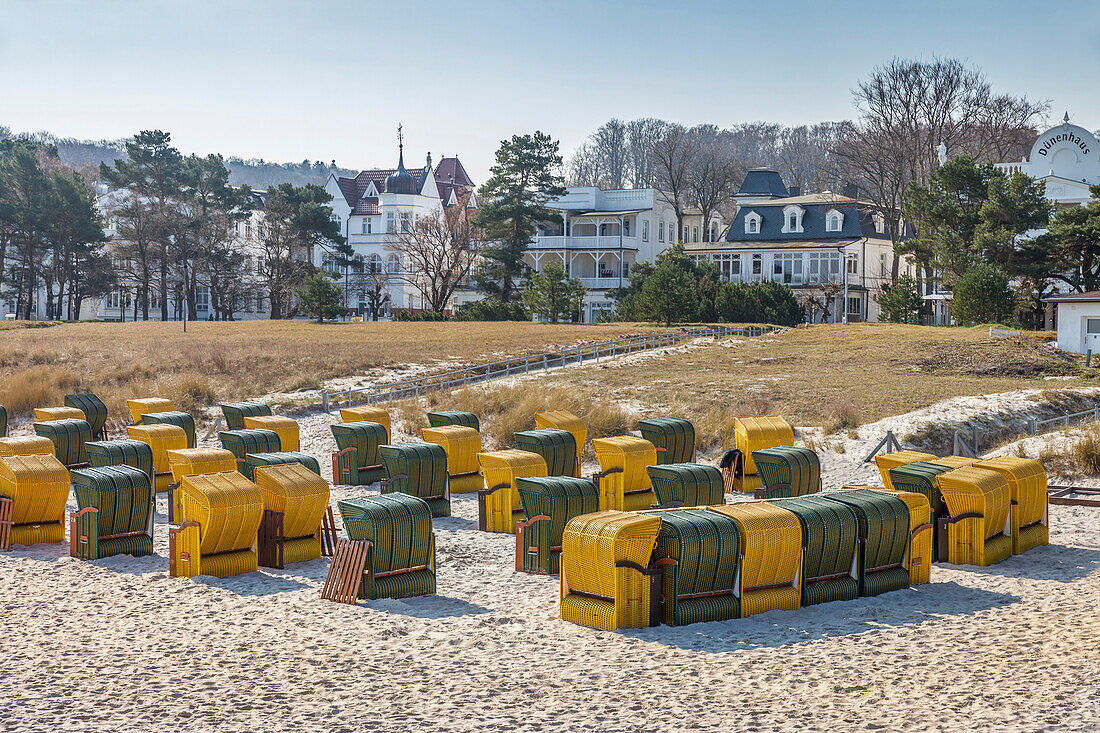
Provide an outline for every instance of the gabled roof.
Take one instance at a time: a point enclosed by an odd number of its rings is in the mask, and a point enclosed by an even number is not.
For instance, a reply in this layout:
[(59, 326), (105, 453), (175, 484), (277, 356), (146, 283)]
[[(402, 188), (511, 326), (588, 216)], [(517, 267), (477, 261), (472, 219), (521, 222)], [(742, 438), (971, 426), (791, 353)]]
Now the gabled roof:
[(451, 193), (456, 190), (460, 192), (467, 189), (471, 189), (475, 186), (457, 157), (444, 157), (439, 162), (434, 171), (434, 176), (441, 201), (446, 205), (451, 199)]
[[(761, 242), (778, 243), (786, 241), (817, 241), (842, 240), (863, 237), (872, 238), (889, 238), (884, 234), (878, 234), (870, 211), (860, 209), (856, 200), (822, 194), (792, 197), (742, 206), (728, 229), (724, 238), (726, 242)], [(801, 232), (784, 233), (784, 207), (796, 205), (803, 209)], [(827, 214), (834, 209), (843, 215), (840, 231), (827, 231)], [(745, 233), (745, 218), (754, 212), (761, 219), (758, 233)]]
[[(374, 182), (376, 191), (384, 191), (387, 178), (396, 173), (398, 169), (373, 169), (362, 171), (353, 178), (338, 177), (337, 182), (348, 205), (354, 209), (358, 200), (363, 198), (370, 182)], [(416, 169), (407, 169), (408, 173), (415, 179), (420, 180), (425, 168)]]
[(1100, 291), (1089, 291), (1081, 293), (1069, 293), (1051, 296), (1043, 299), (1046, 302), (1100, 302)]
[[(430, 174), (434, 177), (441, 202), (445, 204), (451, 199), (451, 194), (454, 190), (458, 199), (464, 199), (463, 193), (474, 189), (474, 184), (457, 157), (442, 158), (434, 169), (426, 167), (405, 169), (416, 180), (418, 192), (423, 190)], [(345, 200), (353, 214), (374, 215), (378, 213), (378, 199), (372, 197), (362, 204), (369, 186), (373, 181), (375, 191), (384, 193), (387, 179), (398, 171), (396, 169), (373, 169), (362, 171), (353, 178), (337, 177), (336, 181)]]
[(773, 170), (760, 168), (749, 170), (739, 190), (737, 195), (750, 196), (764, 196), (787, 197), (789, 192), (778, 172)]

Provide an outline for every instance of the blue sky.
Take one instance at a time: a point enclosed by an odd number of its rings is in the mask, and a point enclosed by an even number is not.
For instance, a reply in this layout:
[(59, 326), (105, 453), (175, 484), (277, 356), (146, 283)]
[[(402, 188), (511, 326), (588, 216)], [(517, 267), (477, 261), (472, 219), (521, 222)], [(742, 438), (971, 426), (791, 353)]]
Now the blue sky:
[(351, 168), (393, 165), (396, 124), (403, 122), (409, 159), (458, 153), (478, 182), (483, 181), (501, 138), (538, 128), (559, 138), (566, 153), (606, 118), (652, 116), (689, 123), (712, 122), (721, 125), (759, 119), (791, 124), (853, 117), (850, 89), (876, 65), (894, 57), (956, 56), (983, 68), (996, 89), (1052, 100), (1052, 119), (1069, 110), (1076, 123), (1100, 129), (1100, 2), (1049, 5), (1033, 2), (892, 2), (660, 2), (416, 0), (385, 2), (320, 1), (52, 2), (48, 0), (0, 0), (0, 122), (20, 131), (47, 129), (65, 137), (119, 138), (150, 127), (168, 130), (184, 152), (214, 152), (280, 161), (332, 160)]

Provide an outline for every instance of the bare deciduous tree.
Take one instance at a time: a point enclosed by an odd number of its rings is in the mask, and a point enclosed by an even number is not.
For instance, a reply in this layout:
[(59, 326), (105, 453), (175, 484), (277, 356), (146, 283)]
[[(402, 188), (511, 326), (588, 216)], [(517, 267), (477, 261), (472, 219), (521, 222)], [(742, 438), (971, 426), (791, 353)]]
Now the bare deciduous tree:
[(683, 241), (683, 220), (686, 209), (692, 205), (691, 177), (697, 150), (694, 136), (682, 125), (670, 124), (651, 150), (650, 163), (653, 173), (654, 185), (662, 199), (673, 209), (677, 219), (677, 230), (674, 241)]
[(407, 231), (396, 232), (389, 237), (387, 249), (397, 254), (402, 260), (401, 272), (393, 276), (409, 284), (421, 294), (426, 307), (440, 313), (446, 308), (459, 284), (467, 278), (477, 254), (476, 244), (479, 240), (470, 209), (460, 204), (445, 210), (439, 209), (419, 218), (409, 226)]

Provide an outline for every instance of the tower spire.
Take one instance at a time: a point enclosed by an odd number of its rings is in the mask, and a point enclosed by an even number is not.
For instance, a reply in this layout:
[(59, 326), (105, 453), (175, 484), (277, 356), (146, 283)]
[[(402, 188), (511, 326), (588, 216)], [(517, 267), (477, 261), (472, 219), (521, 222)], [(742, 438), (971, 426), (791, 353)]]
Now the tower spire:
[(399, 154), (399, 169), (403, 169), (403, 125), (399, 122), (398, 128)]

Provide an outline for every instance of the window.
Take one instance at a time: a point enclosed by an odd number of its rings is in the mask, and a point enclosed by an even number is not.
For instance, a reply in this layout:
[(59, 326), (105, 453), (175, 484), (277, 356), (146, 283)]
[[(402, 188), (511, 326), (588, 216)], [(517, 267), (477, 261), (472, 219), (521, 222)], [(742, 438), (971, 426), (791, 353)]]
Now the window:
[(395, 213), (391, 211), (386, 213), (386, 233), (393, 233), (395, 230)]
[(862, 300), (858, 297), (848, 297), (848, 311), (849, 315), (861, 316), (862, 312)]
[(835, 209), (830, 209), (826, 215), (826, 231), (831, 232), (838, 232), (842, 231), (844, 215), (839, 211)]
[(699, 228), (696, 226), (697, 227), (693, 227), (693, 236), (692, 241), (695, 242), (699, 242)]
[(841, 255), (836, 252), (811, 252), (808, 256), (808, 282), (813, 283), (820, 283), (839, 280), (841, 265)]
[(331, 272), (339, 272), (340, 268), (335, 255), (327, 253), (323, 255), (322, 262), (322, 268)]
[(393, 274), (401, 272), (401, 264), (400, 259), (396, 253), (392, 253), (388, 256), (386, 266), (387, 272)]
[(877, 233), (881, 234), (885, 233), (885, 224), (884, 217), (879, 213), (875, 213), (873, 216), (874, 225)]
[(622, 236), (630, 236), (630, 220), (624, 218), (622, 221)]
[(376, 253), (370, 255), (367, 259), (367, 266), (368, 272), (377, 274), (383, 272), (383, 265), (381, 257)]
[(801, 284), (802, 280), (802, 276), (803, 258), (801, 253), (778, 253), (773, 256), (773, 273), (776, 280), (785, 284)]
[(207, 286), (198, 286), (196, 290), (195, 301), (196, 299), (196, 310), (201, 311), (205, 311), (209, 310), (209, 290)]
[(885, 277), (890, 273), (887, 266), (886, 255), (885, 253), (880, 254), (880, 258), (881, 276)]
[(858, 275), (858, 254), (852, 254), (847, 256), (847, 273), (853, 275)]
[(649, 220), (643, 220), (642, 225), (642, 242), (649, 242)]
[(407, 233), (411, 231), (411, 214), (408, 212), (401, 212), (401, 228), (402, 232)]
[(752, 254), (752, 276), (758, 276), (762, 275), (762, 254)]
[(364, 217), (362, 220), (362, 225), (361, 234), (367, 234), (371, 233), (371, 221), (370, 217)]
[(245, 223), (245, 236), (248, 240), (252, 238), (252, 224), (250, 220)]
[(802, 207), (795, 205), (790, 205), (784, 208), (784, 224), (783, 233), (803, 233), (803, 225), (802, 225), (804, 210)]
[(256, 303), (255, 310), (258, 312), (262, 312), (265, 310), (264, 303), (264, 297), (261, 295), (257, 295), (256, 299)]
[(741, 276), (741, 259), (739, 254), (716, 254), (711, 258), (718, 268), (720, 275), (720, 279), (725, 282), (732, 282), (739, 281)]
[(659, 222), (658, 229), (658, 242), (665, 242), (665, 223), (663, 222)]

